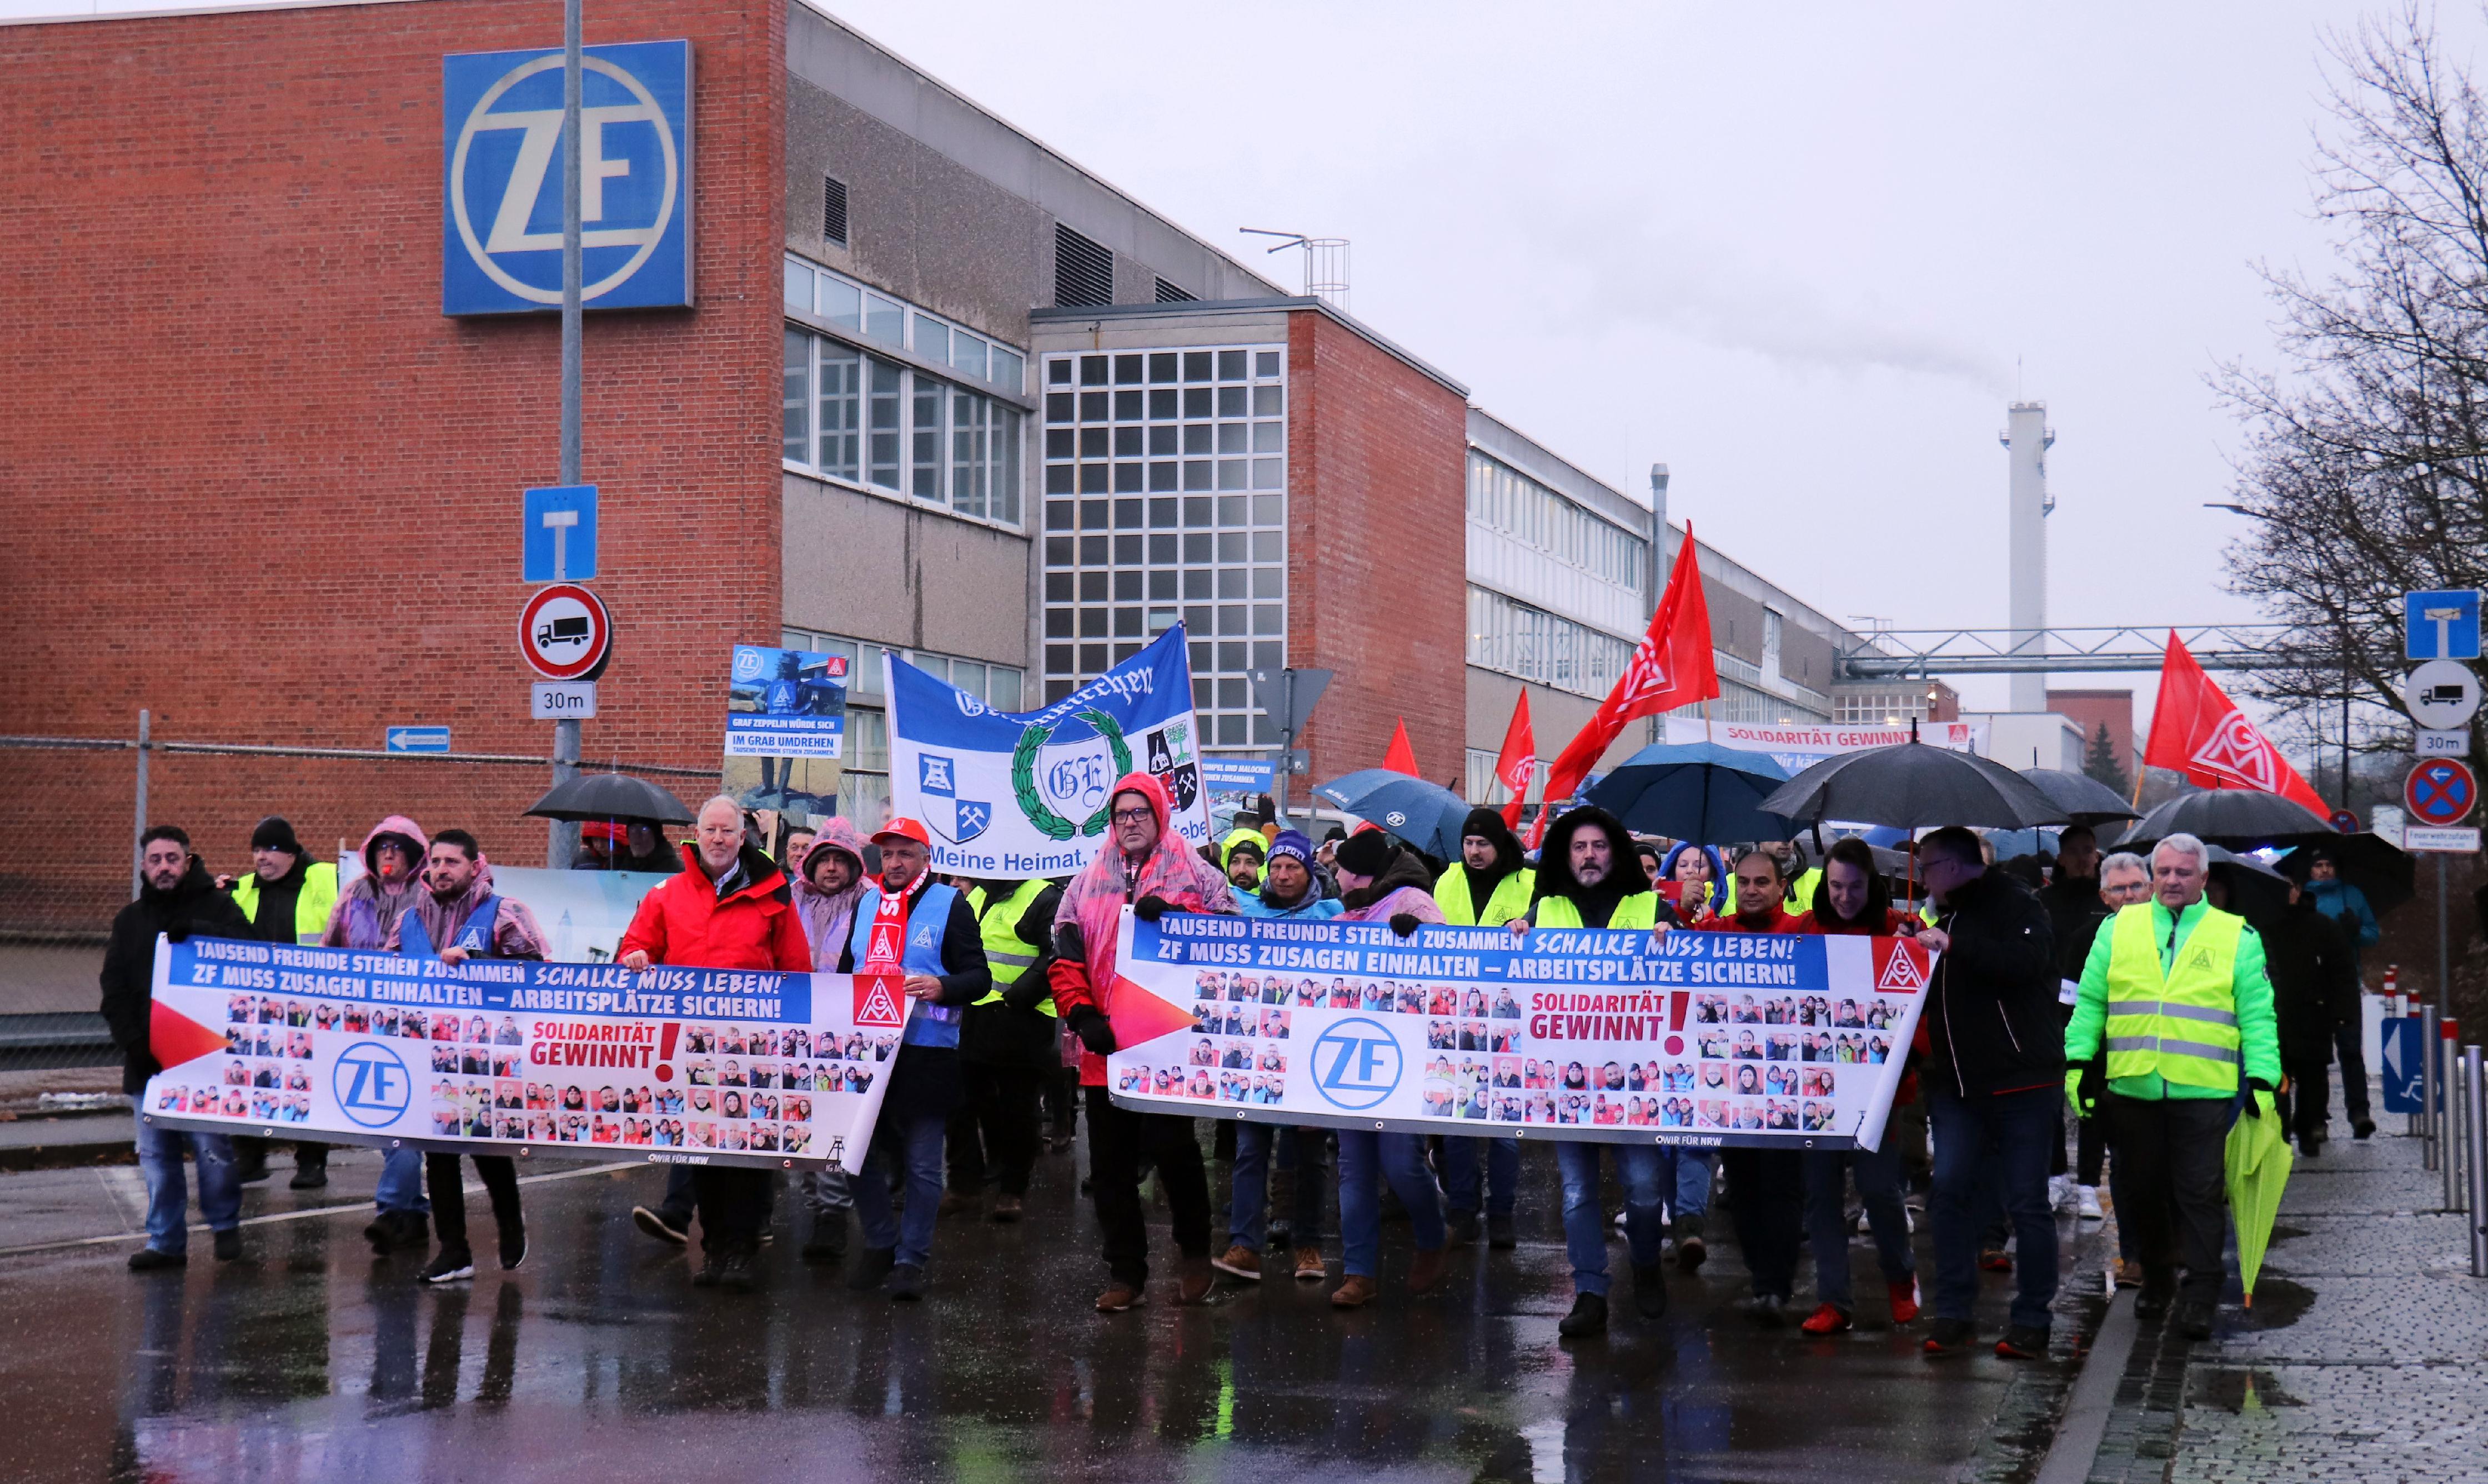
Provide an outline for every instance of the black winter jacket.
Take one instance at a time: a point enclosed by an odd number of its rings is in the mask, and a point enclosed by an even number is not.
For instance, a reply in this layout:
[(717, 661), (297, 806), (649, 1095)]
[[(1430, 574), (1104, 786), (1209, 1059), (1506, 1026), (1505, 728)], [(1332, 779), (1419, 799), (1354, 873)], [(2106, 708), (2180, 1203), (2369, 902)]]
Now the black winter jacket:
[(2060, 1083), (2065, 1066), (2056, 954), (2048, 911), (2029, 888), (1993, 870), (1956, 890), (1940, 908), (1937, 926), (1951, 936), (1951, 947), (1937, 957), (1924, 1013), (1932, 1049), (1925, 1069), (1933, 1083), (1963, 1096), (1989, 1095)]
[(2273, 986), (2280, 1053), (2285, 1066), (2327, 1063), (2333, 1053), (2336, 1027), (2358, 1024), (2360, 985), (2353, 947), (2338, 924), (2303, 898), (2297, 905), (2255, 925), (2265, 951), (2268, 976)]
[(169, 893), (144, 886), (138, 899), (120, 909), (112, 925), (100, 976), (101, 1009), (114, 1041), (125, 1055), (124, 1092), (134, 1095), (144, 1091), (148, 1078), (161, 1069), (151, 1055), (149, 1036), (156, 940), (159, 932), (177, 942), (195, 934), (236, 939), (253, 938), (252, 925), (230, 897), (218, 890), (198, 857), (192, 855), (187, 872)]
[(1048, 885), (1014, 927), (1022, 942), (1038, 945), (1037, 959), (1013, 985), (1004, 989), (1001, 1001), (971, 1006), (964, 1013), (960, 1050), (964, 1061), (972, 1064), (1053, 1069), (1061, 1066), (1058, 1018), (1035, 1008), (1047, 997), (1052, 954), (1053, 923), (1060, 908), (1061, 887)]

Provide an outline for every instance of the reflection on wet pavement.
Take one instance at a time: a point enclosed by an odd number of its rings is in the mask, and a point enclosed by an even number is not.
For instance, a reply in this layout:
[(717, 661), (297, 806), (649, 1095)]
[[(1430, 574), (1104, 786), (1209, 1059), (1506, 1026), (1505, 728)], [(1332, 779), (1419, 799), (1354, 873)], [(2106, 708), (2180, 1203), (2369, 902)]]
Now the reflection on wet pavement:
[[(1385, 1227), (1384, 1298), (1362, 1312), (1335, 1313), (1313, 1283), (1223, 1284), (1211, 1306), (1176, 1309), (1164, 1265), (1146, 1308), (1107, 1319), (1088, 1308), (1104, 1272), (1071, 1158), (1046, 1159), (1020, 1226), (945, 1218), (923, 1304), (898, 1305), (797, 1261), (801, 1216), (784, 1198), (759, 1295), (692, 1290), (683, 1257), (636, 1232), (627, 1209), (658, 1195), (662, 1174), (635, 1166), (527, 1186), (532, 1251), (523, 1270), (433, 1292), (414, 1284), (417, 1257), (374, 1258), (360, 1239), (360, 1211), (248, 1226), (244, 1261), (218, 1266), (196, 1241), (188, 1270), (138, 1276), (123, 1270), (127, 1244), (69, 1246), (0, 1259), (0, 1361), (15, 1434), (0, 1475), (48, 1479), (554, 1479), (724, 1476), (906, 1479), (1378, 1477), (1396, 1479), (1924, 1479), (1948, 1475), (1978, 1446), (2012, 1373), (1988, 1356), (1930, 1365), (1869, 1297), (1859, 1331), (1828, 1341), (1755, 1330), (1726, 1306), (1743, 1288), (1732, 1242), (1694, 1279), (1671, 1271), (1672, 1313), (1648, 1327), (1622, 1301), (1605, 1341), (1558, 1342), (1554, 1325), (1570, 1301), (1550, 1161), (1530, 1151), (1517, 1252), (1457, 1248), (1446, 1290), (1414, 1300), (1399, 1290), (1409, 1258), (1404, 1225)], [(2000, 1328), (2006, 1279), (1988, 1282), (1982, 1327)], [(1852, 1247), (1860, 1294), (1880, 1294), (1870, 1249)], [(1161, 1219), (1152, 1255), (1171, 1262)]]

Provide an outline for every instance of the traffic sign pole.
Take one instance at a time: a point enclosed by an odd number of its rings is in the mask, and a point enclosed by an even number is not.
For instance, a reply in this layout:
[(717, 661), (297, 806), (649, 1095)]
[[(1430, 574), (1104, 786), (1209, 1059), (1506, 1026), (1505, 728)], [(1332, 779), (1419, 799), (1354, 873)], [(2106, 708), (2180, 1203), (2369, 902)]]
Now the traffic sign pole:
[[(560, 425), (560, 482), (568, 486), (581, 482), (583, 322), (581, 197), (582, 0), (564, 0), (564, 111), (562, 128), (563, 189)], [(573, 718), (555, 722), (552, 773), (555, 785), (575, 778), (581, 746), (580, 723)], [(580, 828), (576, 822), (552, 821), (548, 834), (547, 867), (565, 870), (573, 865), (579, 849)], [(555, 529), (557, 568), (560, 564), (564, 531)]]

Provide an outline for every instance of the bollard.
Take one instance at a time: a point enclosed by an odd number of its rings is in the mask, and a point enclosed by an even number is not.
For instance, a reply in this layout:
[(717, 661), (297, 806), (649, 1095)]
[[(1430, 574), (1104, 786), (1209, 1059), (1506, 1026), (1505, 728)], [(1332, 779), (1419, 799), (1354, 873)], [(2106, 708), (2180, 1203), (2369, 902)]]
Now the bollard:
[(2461, 1210), (2461, 1199), (2468, 1189), (2461, 1172), (2464, 1156), (2462, 1142), (2468, 1130), (2468, 1120), (2456, 1099), (2458, 1048), (2456, 1020), (2449, 1017), (2441, 1019), (2437, 1049), (2444, 1100), (2440, 1126), (2439, 1166), (2443, 1184), (2444, 1210)]
[(2420, 1133), (2423, 1144), (2422, 1169), (2433, 1171), (2438, 1168), (2441, 1156), (2438, 1070), (2439, 1063), (2438, 1047), (2440, 1039), (2434, 1007), (2421, 1008), (2420, 1064), (2421, 1081)]
[(2471, 1142), (2469, 1109), (2474, 1095), (2463, 1047), (2449, 1040), (2446, 1046), (2448, 1094), (2449, 1139), (2446, 1165), (2446, 1209), (2468, 1213), (2470, 1207), (2471, 1171), (2476, 1160)]
[(2474, 1277), (2488, 1277), (2488, 1159), (2479, 1158), (2476, 1153), (2488, 1147), (2488, 1080), (2483, 1080), (2482, 1050), (2475, 1044), (2465, 1048), (2463, 1057), (2467, 1094), (2463, 1112), (2474, 1156), (2470, 1170), (2468, 1229), (2470, 1237), (2471, 1270)]

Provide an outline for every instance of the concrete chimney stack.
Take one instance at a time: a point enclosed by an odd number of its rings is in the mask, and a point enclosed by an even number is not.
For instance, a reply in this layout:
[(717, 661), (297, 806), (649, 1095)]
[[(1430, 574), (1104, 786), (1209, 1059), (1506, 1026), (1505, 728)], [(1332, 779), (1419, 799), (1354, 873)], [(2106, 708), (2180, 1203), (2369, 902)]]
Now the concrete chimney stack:
[[(2009, 450), (2008, 523), (2009, 622), (2014, 653), (2046, 653), (2047, 603), (2047, 543), (2044, 520), (2054, 506), (2047, 488), (2046, 453), (2055, 439), (2048, 425), (2045, 403), (2017, 401), (2008, 407), (2008, 427), (1998, 441)], [(2046, 712), (2049, 676), (2038, 671), (2010, 676), (2010, 709), (2017, 712)]]

